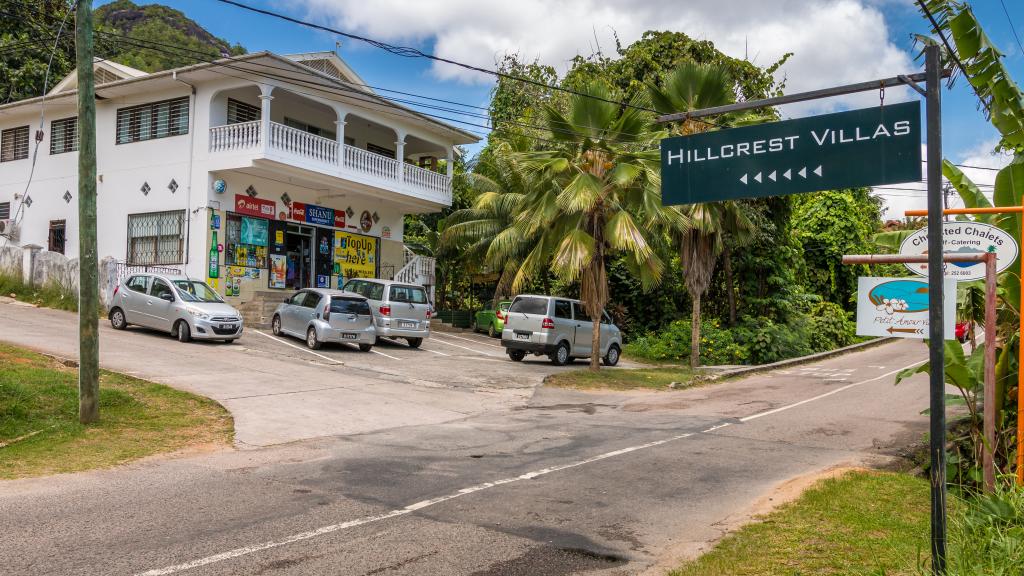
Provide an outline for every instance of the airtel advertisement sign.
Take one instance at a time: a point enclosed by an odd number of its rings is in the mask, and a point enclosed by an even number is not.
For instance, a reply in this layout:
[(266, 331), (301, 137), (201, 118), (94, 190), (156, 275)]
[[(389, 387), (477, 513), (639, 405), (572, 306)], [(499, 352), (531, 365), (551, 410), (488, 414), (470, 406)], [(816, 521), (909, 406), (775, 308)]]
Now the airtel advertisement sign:
[(271, 200), (267, 200), (240, 195), (235, 195), (234, 210), (236, 213), (270, 219), (275, 219), (276, 202)]

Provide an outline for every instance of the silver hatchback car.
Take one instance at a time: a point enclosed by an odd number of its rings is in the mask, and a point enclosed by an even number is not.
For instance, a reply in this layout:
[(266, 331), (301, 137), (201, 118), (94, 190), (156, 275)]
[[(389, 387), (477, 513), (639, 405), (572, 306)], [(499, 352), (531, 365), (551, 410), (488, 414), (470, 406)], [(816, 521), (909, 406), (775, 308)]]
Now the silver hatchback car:
[(326, 289), (304, 289), (287, 298), (276, 309), (271, 322), (272, 331), (276, 335), (288, 335), (304, 339), (310, 349), (320, 349), (325, 342), (357, 344), (362, 351), (367, 352), (371, 350), (376, 338), (372, 312), (366, 298), (356, 293)]
[[(537, 355), (547, 355), (555, 365), (565, 365), (574, 358), (587, 358), (591, 357), (593, 322), (585, 310), (581, 301), (567, 298), (535, 295), (521, 295), (514, 298), (507, 313), (502, 334), (502, 343), (512, 361), (522, 361), (528, 352)], [(622, 332), (611, 320), (607, 313), (603, 311), (600, 330), (600, 351), (604, 365), (615, 366), (620, 359), (622, 343)]]
[(374, 316), (377, 337), (404, 338), (410, 347), (417, 349), (430, 334), (430, 321), (433, 309), (428, 300), (427, 293), (423, 286), (378, 279), (353, 279), (346, 282), (344, 286), (345, 290), (359, 294), (367, 298)]
[(193, 339), (233, 341), (242, 335), (243, 323), (240, 313), (224, 301), (211, 287), (201, 280), (186, 277), (144, 273), (138, 273), (130, 276), (119, 282), (115, 289), (108, 317), (114, 329), (122, 330), (131, 324), (169, 332), (182, 342), (187, 342)]

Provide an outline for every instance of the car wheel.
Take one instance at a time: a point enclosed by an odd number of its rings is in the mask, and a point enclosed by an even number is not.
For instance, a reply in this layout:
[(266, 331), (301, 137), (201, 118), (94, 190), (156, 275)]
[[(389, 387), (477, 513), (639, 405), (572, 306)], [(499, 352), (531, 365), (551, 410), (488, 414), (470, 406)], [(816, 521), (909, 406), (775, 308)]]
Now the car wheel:
[(368, 344), (359, 344), (359, 347), (360, 351), (365, 352), (370, 352), (372, 349), (372, 345)]
[(380, 338), (377, 336), (374, 337), (373, 345), (376, 346), (380, 344)]
[(322, 346), (322, 342), (318, 338), (315, 327), (310, 327), (307, 331), (306, 339), (306, 343), (309, 348), (315, 350), (319, 350)]
[(479, 331), (479, 327), (477, 322), (475, 318), (470, 327), (471, 331), (475, 333)]
[(558, 366), (562, 366), (568, 363), (570, 359), (570, 352), (568, 343), (564, 341), (561, 341), (556, 349), (549, 357), (552, 363)]
[(406, 338), (407, 343), (410, 348), (418, 348), (421, 346), (423, 339), (421, 338)]
[(179, 342), (186, 343), (191, 340), (191, 335), (189, 326), (187, 322), (183, 320), (179, 320), (176, 325), (177, 327), (175, 333)]
[(520, 362), (526, 357), (526, 352), (522, 350), (512, 350), (508, 350), (508, 355), (512, 361)]
[(488, 336), (492, 338), (496, 338), (497, 334), (494, 324), (493, 323), (489, 325), (488, 330)]
[(604, 365), (609, 366), (614, 366), (618, 363), (620, 356), (620, 351), (618, 345), (612, 345), (602, 360)]
[(227, 339), (222, 341), (225, 344), (234, 344), (235, 340), (236, 339)]
[(273, 335), (281, 336), (281, 319), (279, 315), (275, 315), (272, 320), (272, 326), (271, 326)]
[(113, 328), (118, 330), (122, 330), (126, 328), (128, 324), (125, 317), (124, 312), (119, 308), (113, 308), (110, 314), (110, 318), (111, 324)]

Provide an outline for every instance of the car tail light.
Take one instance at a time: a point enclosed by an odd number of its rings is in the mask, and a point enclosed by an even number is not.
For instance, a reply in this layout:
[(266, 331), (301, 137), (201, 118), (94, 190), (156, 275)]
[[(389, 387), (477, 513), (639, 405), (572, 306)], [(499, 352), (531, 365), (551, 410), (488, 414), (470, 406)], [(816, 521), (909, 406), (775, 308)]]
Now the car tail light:
[(498, 320), (504, 320), (504, 314), (502, 313), (503, 312), (499, 310), (497, 311), (496, 312), (496, 316)]
[(325, 306), (322, 317), (324, 321), (329, 321), (330, 317), (330, 310), (331, 304), (329, 300)]
[(427, 320), (431, 319), (432, 315), (432, 310), (429, 306), (426, 312), (426, 318)]
[(113, 293), (113, 296), (116, 296), (118, 293), (120, 286), (120, 284), (117, 284)]
[(384, 316), (390, 316), (391, 309), (390, 305), (384, 304), (386, 305), (381, 305), (379, 309), (381, 315)]
[(542, 322), (542, 328), (545, 329), (552, 329), (554, 328), (554, 324), (553, 319), (549, 318), (544, 318)]

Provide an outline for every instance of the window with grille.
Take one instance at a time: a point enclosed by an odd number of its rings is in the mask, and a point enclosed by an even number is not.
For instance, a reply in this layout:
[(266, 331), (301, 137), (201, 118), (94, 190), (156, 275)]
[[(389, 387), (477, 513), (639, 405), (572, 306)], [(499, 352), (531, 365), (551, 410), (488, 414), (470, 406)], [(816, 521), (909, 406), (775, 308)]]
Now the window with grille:
[(50, 155), (78, 151), (78, 129), (76, 117), (51, 121)]
[(116, 140), (117, 144), (122, 144), (179, 135), (188, 134), (189, 114), (189, 97), (182, 97), (175, 99), (119, 109), (117, 113), (117, 133)]
[(366, 147), (367, 151), (392, 158), (395, 158), (395, 151), (371, 143), (367, 143)]
[(6, 162), (28, 158), (29, 146), (29, 126), (24, 126), (0, 131), (0, 162)]
[(323, 137), (332, 140), (336, 140), (336, 132), (320, 128), (291, 118), (285, 117), (284, 120), (284, 124), (289, 127), (298, 129), (314, 135)]
[(180, 264), (184, 262), (185, 228), (185, 210), (128, 215), (128, 264), (133, 265), (147, 265)]
[(229, 98), (227, 109), (227, 123), (232, 124), (241, 123), (259, 120), (261, 117), (261, 108)]
[(48, 239), (48, 250), (52, 252), (65, 253), (66, 228), (66, 220), (55, 220), (50, 221)]
[(0, 202), (0, 220), (5, 220), (10, 218), (11, 212), (11, 202)]

